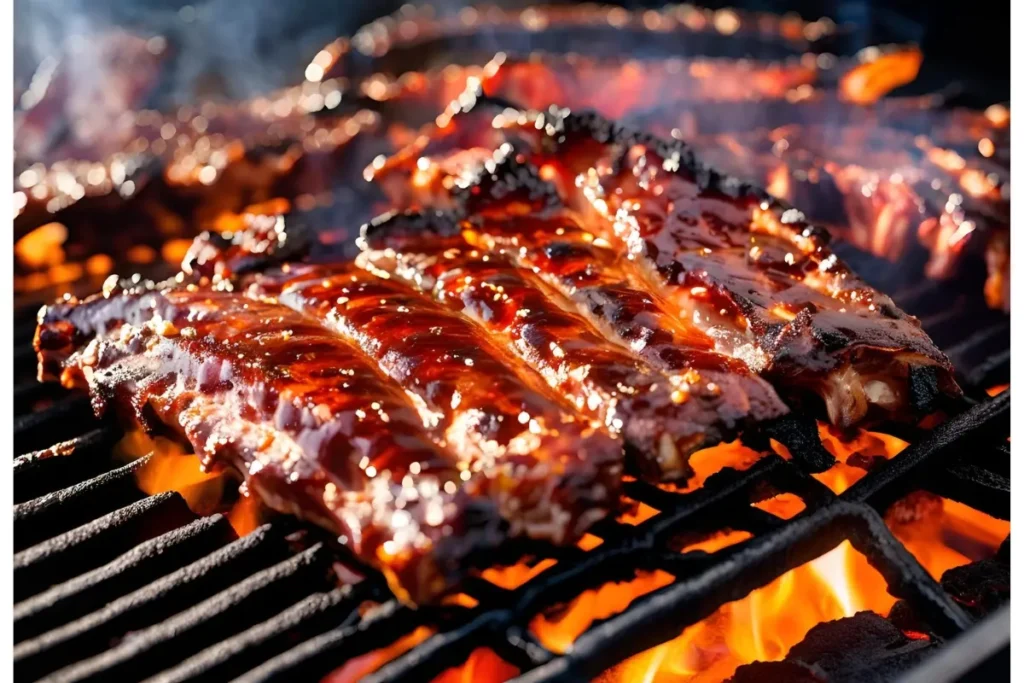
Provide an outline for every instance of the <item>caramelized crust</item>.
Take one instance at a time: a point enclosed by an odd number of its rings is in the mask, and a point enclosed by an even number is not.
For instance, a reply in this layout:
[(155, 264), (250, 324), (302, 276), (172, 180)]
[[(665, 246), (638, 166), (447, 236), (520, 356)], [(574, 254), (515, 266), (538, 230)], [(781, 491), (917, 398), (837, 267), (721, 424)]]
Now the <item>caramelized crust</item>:
[[(484, 463), (435, 444), (405, 391), (379, 373), (373, 363), (336, 334), (288, 307), (227, 292), (183, 287), (122, 292), (50, 306), (42, 312), (36, 341), (42, 376), (89, 389), (98, 413), (111, 407), (125, 420), (148, 429), (169, 428), (191, 443), (207, 467), (233, 466), (245, 476), (250, 488), (276, 509), (302, 516), (335, 531), (359, 557), (383, 568), (399, 592), (417, 601), (429, 600), (454, 583), (469, 566), (513, 536), (527, 536), (568, 543), (605, 511), (616, 491), (618, 461), (600, 461), (616, 445), (600, 433), (572, 444), (578, 422), (557, 425), (560, 451), (496, 452)], [(514, 430), (542, 440), (517, 421), (510, 431), (495, 420), (486, 425), (497, 438)], [(421, 373), (425, 388), (440, 384)]]
[[(452, 209), (468, 219), (486, 242), (503, 246), (551, 281), (561, 262), (601, 264), (575, 270), (587, 273), (611, 268), (695, 332), (717, 353), (738, 360), (773, 383), (787, 398), (810, 408), (821, 406), (833, 422), (846, 427), (870, 419), (912, 419), (936, 407), (941, 396), (959, 396), (948, 360), (934, 347), (915, 319), (898, 310), (889, 298), (867, 286), (829, 251), (827, 233), (807, 223), (801, 214), (753, 187), (704, 167), (685, 144), (638, 133), (595, 115), (553, 109), (544, 113), (503, 110), (492, 121), (508, 135), (489, 159), (470, 172), (470, 160), (482, 158), (481, 150), (455, 152), (420, 143), (436, 157), (415, 163), (426, 179), (405, 196), (392, 196), (393, 201)], [(575, 286), (561, 278), (566, 294), (591, 311), (603, 309)], [(478, 116), (456, 118), (450, 125), (474, 132), (480, 128)], [(383, 165), (386, 175), (412, 175), (407, 167)], [(486, 144), (491, 134), (476, 133)]]
[(732, 339), (722, 341), (721, 330), (736, 329), (735, 320), (764, 357), (764, 364), (748, 363), (795, 400), (814, 394), (822, 400), (833, 423), (849, 427), (872, 414), (890, 418), (911, 418), (940, 394), (959, 395), (949, 362), (934, 346), (915, 319), (900, 311), (889, 298), (869, 287), (831, 253), (826, 233), (806, 223), (801, 212), (781, 204), (766, 194), (700, 165), (688, 147), (624, 129), (600, 117), (555, 111), (518, 117), (511, 125), (532, 147), (526, 157), (545, 165), (560, 194), (600, 236), (624, 249), (643, 271), (646, 282), (716, 340), (716, 348), (726, 354), (741, 357)]
[[(547, 387), (514, 357), (495, 344), (484, 329), (393, 279), (386, 279), (348, 264), (329, 266), (288, 266), (256, 276), (247, 290), (252, 297), (270, 297), (327, 327), (375, 361), (381, 372), (391, 378), (411, 397), (428, 429), (466, 464), (470, 472), (489, 471), (502, 464), (517, 468), (531, 481), (538, 501), (517, 500), (525, 530), (513, 526), (513, 532), (563, 543), (582, 534), (583, 529), (605, 513), (614, 498), (621, 469), (621, 445), (602, 429), (552, 397)], [(535, 526), (529, 511), (543, 499), (551, 500), (554, 490), (570, 496), (563, 510), (541, 510)], [(566, 524), (547, 527), (549, 513), (565, 517)]]
[[(537, 249), (525, 247), (529, 240), (519, 241), (520, 249), (483, 248), (482, 244), (502, 233), (496, 221), (486, 220), (464, 230), (450, 217), (400, 214), (364, 228), (362, 263), (374, 272), (402, 279), (471, 317), (506, 344), (552, 386), (584, 412), (594, 415), (613, 431), (622, 435), (648, 477), (677, 479), (689, 476), (688, 456), (696, 450), (735, 436), (743, 426), (782, 414), (786, 410), (770, 388), (740, 365), (710, 351), (709, 339), (690, 344), (682, 334), (674, 335), (658, 326), (653, 303), (634, 313), (624, 310), (610, 320), (578, 311), (572, 296), (563, 296), (564, 288), (553, 268), (538, 267)], [(632, 339), (620, 337), (615, 330), (641, 325), (644, 319), (664, 337), (649, 345), (636, 339), (644, 333), (636, 330)], [(620, 301), (628, 309), (630, 292), (623, 292)], [(556, 231), (545, 232), (539, 224), (537, 232), (555, 237)], [(466, 237), (482, 245), (478, 249)]]

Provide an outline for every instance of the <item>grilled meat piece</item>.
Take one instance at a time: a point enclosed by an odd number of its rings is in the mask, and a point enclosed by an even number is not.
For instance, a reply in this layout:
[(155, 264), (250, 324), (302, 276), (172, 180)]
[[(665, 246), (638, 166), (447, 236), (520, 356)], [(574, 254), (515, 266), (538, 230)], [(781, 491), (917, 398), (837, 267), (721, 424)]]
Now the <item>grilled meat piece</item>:
[(591, 482), (592, 497), (583, 491), (573, 505), (584, 517), (563, 528), (537, 529), (526, 528), (529, 535), (561, 542), (579, 536), (583, 528), (604, 514), (621, 472), (621, 446), (602, 429), (555, 400), (545, 385), (513, 356), (493, 343), (483, 328), (398, 282), (350, 265), (288, 265), (256, 275), (247, 289), (250, 296), (274, 299), (329, 328), (375, 361), (381, 372), (400, 385), (412, 399), (425, 425), (473, 471), (491, 468), (501, 461), (533, 463), (533, 471), (546, 470), (549, 483), (535, 482), (539, 489), (560, 488), (567, 478), (575, 477)]
[(831, 225), (846, 239), (876, 255), (892, 259), (901, 258), (915, 236), (932, 255), (925, 272), (931, 278), (950, 278), (964, 254), (988, 233), (1009, 231), (1009, 168), (976, 152), (963, 156), (956, 149), (940, 147), (923, 138), (894, 129), (860, 126), (790, 126), (738, 135), (698, 137), (693, 142), (705, 160), (736, 175), (765, 185), (770, 193), (804, 208), (813, 220)]
[[(600, 236), (627, 251), (640, 266), (647, 283), (715, 339), (718, 351), (743, 359), (793, 400), (819, 397), (833, 423), (847, 427), (873, 414), (889, 419), (910, 419), (930, 408), (939, 397), (960, 395), (948, 360), (935, 347), (915, 319), (899, 310), (888, 297), (870, 288), (830, 252), (827, 233), (807, 223), (803, 215), (765, 193), (703, 166), (684, 143), (663, 141), (619, 126), (601, 117), (555, 110), (507, 120), (513, 131), (531, 147), (525, 156), (545, 168), (561, 195)], [(753, 343), (757, 354), (741, 351)]]
[(713, 354), (676, 347), (671, 351), (684, 360), (674, 372), (662, 372), (611, 339), (574, 309), (576, 305), (527, 267), (518, 267), (513, 259), (499, 250), (478, 249), (467, 241), (456, 220), (442, 215), (421, 216), (398, 214), (364, 227), (362, 263), (371, 271), (404, 281), (470, 317), (500, 340), (578, 409), (601, 420), (613, 433), (621, 434), (646, 476), (657, 479), (682, 479), (692, 474), (686, 462), (693, 451), (735, 436), (740, 427), (754, 420), (774, 417), (786, 410), (770, 390), (751, 377), (733, 376), (712, 359), (712, 363), (700, 363)]
[[(505, 110), (495, 120), (521, 152), (506, 142), (474, 178), (467, 170), (444, 167), (414, 193), (415, 203), (451, 206), (488, 224), (488, 203), (510, 215), (535, 212), (539, 201), (549, 208), (563, 201), (591, 235), (585, 250), (593, 258), (603, 247), (628, 256), (621, 261), (641, 291), (647, 290), (712, 342), (715, 351), (743, 362), (770, 381), (789, 399), (805, 403), (818, 397), (832, 422), (846, 427), (868, 418), (909, 419), (934, 408), (940, 395), (958, 396), (950, 365), (921, 330), (917, 321), (898, 310), (891, 300), (864, 284), (828, 250), (827, 233), (808, 224), (801, 214), (760, 191), (703, 167), (681, 141), (666, 142), (625, 128), (596, 115), (570, 114), (563, 110), (514, 114)], [(529, 254), (538, 233), (525, 240), (514, 230), (503, 238), (510, 247)], [(473, 129), (477, 122), (463, 114), (462, 126)], [(535, 263), (543, 273), (552, 267)], [(383, 165), (389, 173), (403, 169)], [(461, 152), (461, 158), (481, 157)]]
[[(468, 403), (484, 395), (479, 375), (463, 374), (462, 433), (452, 432), (451, 441), (489, 434), (477, 457), (435, 443), (403, 388), (380, 374), (371, 359), (308, 316), (273, 302), (191, 286), (109, 292), (84, 301), (62, 302), (43, 310), (36, 339), (41, 378), (58, 379), (66, 386), (89, 388), (97, 413), (112, 408), (127, 422), (148, 429), (167, 427), (191, 443), (207, 467), (234, 466), (245, 476), (249, 487), (274, 508), (310, 519), (337, 533), (358, 556), (383, 568), (400, 594), (427, 601), (453, 583), (477, 558), (517, 535), (570, 543), (614, 501), (618, 479), (617, 456), (611, 458), (611, 439), (572, 420), (553, 425), (543, 422), (550, 405), (536, 398), (529, 419), (499, 421), (495, 408)], [(482, 357), (443, 338), (452, 357), (436, 378), (429, 347), (438, 345), (429, 329), (410, 334), (409, 352), (422, 348), (426, 362), (407, 386), (421, 379), (424, 392), (450, 390), (454, 363), (469, 371), (465, 359)], [(508, 411), (519, 395), (487, 398)], [(497, 380), (485, 388), (509, 388)], [(393, 330), (396, 337), (410, 330)]]

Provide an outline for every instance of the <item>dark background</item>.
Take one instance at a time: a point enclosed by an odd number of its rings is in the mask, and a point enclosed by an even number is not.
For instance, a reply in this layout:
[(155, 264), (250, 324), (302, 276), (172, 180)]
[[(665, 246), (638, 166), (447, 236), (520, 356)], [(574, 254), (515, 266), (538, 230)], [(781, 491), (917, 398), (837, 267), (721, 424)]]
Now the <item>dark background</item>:
[[(350, 34), (369, 20), (397, 9), (402, 3), (395, 0), (317, 2), (313, 0), (138, 0), (16, 0), (14, 6), (15, 28), (15, 81), (25, 83), (41, 57), (50, 54), (73, 35), (91, 36), (115, 24), (143, 34), (164, 34), (177, 46), (173, 75), (163, 93), (173, 102), (212, 94), (239, 97), (299, 82), (305, 64), (325, 44), (339, 35)], [(710, 7), (733, 7), (774, 12), (795, 11), (812, 20), (826, 15), (840, 23), (849, 22), (859, 27), (848, 48), (883, 42), (915, 41), (922, 45), (927, 61), (915, 90), (937, 89), (955, 80), (965, 89), (965, 103), (977, 106), (1009, 98), (1010, 41), (1009, 1), (976, 0), (919, 2), (911, 0), (833, 0), (823, 1), (738, 0), (700, 3)], [(440, 0), (434, 4), (452, 9), (469, 3), (456, 0)], [(659, 7), (661, 2), (624, 2), (625, 7)]]

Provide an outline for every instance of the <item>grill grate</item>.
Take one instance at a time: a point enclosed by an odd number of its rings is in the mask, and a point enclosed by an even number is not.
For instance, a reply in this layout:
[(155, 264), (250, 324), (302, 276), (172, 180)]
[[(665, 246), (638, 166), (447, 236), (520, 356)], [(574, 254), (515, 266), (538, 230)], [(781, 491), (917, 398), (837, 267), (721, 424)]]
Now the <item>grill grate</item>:
[[(424, 625), (437, 633), (372, 674), (370, 681), (423, 681), (463, 662), (478, 647), (489, 647), (531, 681), (572, 680), (594, 676), (627, 657), (669, 639), (717, 609), (848, 540), (885, 578), (893, 595), (904, 600), (940, 639), (972, 640), (974, 622), (891, 534), (881, 517), (888, 505), (912, 490), (924, 488), (1002, 519), (1009, 519), (1009, 393), (980, 401), (929, 434), (899, 433), (914, 444), (838, 497), (808, 473), (826, 470), (834, 460), (822, 446), (812, 421), (793, 419), (751, 439), (766, 448), (769, 436), (785, 444), (793, 455), (791, 462), (769, 453), (746, 471), (722, 470), (694, 492), (675, 493), (638, 481), (626, 482), (624, 494), (661, 512), (636, 526), (605, 519), (590, 532), (604, 541), (594, 550), (537, 548), (536, 555), (559, 561), (516, 590), (506, 590), (481, 579), (468, 579), (462, 590), (478, 602), (477, 607), (441, 606), (413, 609), (393, 601), (381, 577), (372, 573), (357, 583), (342, 585), (335, 563), (349, 559), (318, 530), (281, 516), (239, 539), (224, 516), (196, 517), (176, 492), (147, 497), (134, 487), (134, 471), (141, 461), (117, 467), (108, 454), (121, 435), (115, 427), (92, 418), (87, 401), (24, 379), (16, 390), (15, 445), (22, 455), (15, 460), (15, 678), (64, 681), (317, 680), (354, 657), (388, 646)], [(593, 624), (562, 657), (544, 648), (526, 627), (535, 614), (605, 583), (631, 579), (637, 570), (664, 569), (677, 579), (670, 585), (635, 600), (626, 611)], [(980, 365), (968, 365), (963, 377), (1008, 375), (1009, 356), (982, 356), (1005, 332), (996, 324), (959, 343), (964, 358), (984, 357)], [(753, 538), (715, 553), (670, 551), (668, 542), (682, 533), (711, 532), (725, 528), (750, 532)], [(749, 505), (767, 491), (796, 493), (806, 504), (806, 512), (787, 522)], [(972, 655), (977, 659), (1002, 649), (990, 647)], [(367, 612), (366, 602), (381, 604)]]

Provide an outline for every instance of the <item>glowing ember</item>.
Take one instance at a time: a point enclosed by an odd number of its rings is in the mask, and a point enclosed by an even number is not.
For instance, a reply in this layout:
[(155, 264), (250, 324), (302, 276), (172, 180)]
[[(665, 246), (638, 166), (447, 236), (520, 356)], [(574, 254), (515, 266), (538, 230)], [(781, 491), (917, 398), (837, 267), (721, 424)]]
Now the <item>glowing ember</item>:
[(863, 105), (873, 104), (895, 88), (911, 82), (916, 78), (923, 59), (922, 53), (916, 48), (903, 49), (879, 56), (879, 48), (869, 48), (863, 51), (863, 63), (843, 76), (839, 85), (840, 96), (847, 101)]
[(149, 496), (168, 491), (178, 491), (193, 512), (204, 515), (214, 513), (221, 502), (224, 490), (224, 476), (220, 473), (204, 472), (197, 456), (188, 452), (177, 443), (162, 437), (151, 438), (141, 432), (129, 432), (118, 444), (117, 451), (132, 458), (150, 453), (150, 460), (136, 471), (137, 486)]
[(771, 498), (755, 503), (754, 506), (762, 510), (782, 519), (791, 519), (804, 510), (806, 506), (802, 499), (794, 493), (785, 492)]
[(411, 633), (400, 639), (391, 645), (357, 657), (346, 662), (343, 666), (331, 673), (323, 679), (321, 683), (355, 683), (396, 657), (411, 649), (433, 635), (434, 631), (428, 627), (420, 626)]
[(259, 499), (250, 495), (241, 496), (228, 513), (228, 520), (237, 535), (241, 537), (251, 532), (260, 526), (262, 520), (263, 506)]
[(635, 599), (672, 582), (675, 578), (667, 572), (657, 570), (653, 572), (638, 572), (636, 578), (627, 582), (606, 584), (595, 590), (585, 591), (555, 615), (540, 614), (531, 621), (529, 628), (545, 646), (557, 653), (564, 653), (569, 649), (574, 640), (595, 621), (620, 613)]
[(722, 443), (712, 447), (695, 452), (690, 458), (689, 463), (695, 474), (682, 487), (662, 486), (665, 488), (680, 492), (690, 492), (701, 488), (709, 477), (728, 467), (740, 471), (748, 469), (763, 457), (762, 453), (746, 447), (737, 440), (726, 443)]
[(489, 648), (480, 647), (474, 650), (463, 665), (449, 669), (433, 679), (432, 683), (474, 683), (478, 681), (499, 682), (508, 680), (515, 677), (519, 674), (519, 670), (503, 660)]
[(548, 558), (531, 565), (525, 562), (510, 566), (502, 567), (491, 567), (481, 572), (482, 578), (502, 588), (509, 590), (517, 588), (550, 567), (556, 564), (555, 560)]
[(1010, 522), (996, 519), (960, 503), (918, 490), (892, 505), (886, 515), (886, 524), (936, 581), (949, 569), (994, 556), (1000, 544), (1010, 534)]
[(52, 222), (41, 226), (25, 235), (15, 243), (14, 251), (17, 259), (26, 267), (36, 269), (63, 263), (65, 256), (62, 246), (68, 237), (67, 228), (61, 223)]
[(866, 475), (878, 459), (891, 459), (908, 446), (907, 442), (891, 435), (863, 430), (858, 430), (853, 437), (842, 435), (834, 428), (819, 422), (819, 433), (823, 446), (838, 460), (837, 464), (826, 472), (812, 475), (838, 495), (842, 493)]
[(618, 516), (617, 519), (618, 522), (634, 526), (638, 525), (659, 514), (658, 510), (645, 503), (634, 501), (626, 497), (622, 497), (623, 502), (629, 505), (628, 511)]
[(710, 535), (704, 539), (690, 543), (685, 544), (681, 549), (682, 552), (700, 551), (712, 553), (740, 542), (750, 539), (752, 536), (749, 532), (740, 530), (727, 530)]
[(896, 601), (886, 590), (884, 580), (848, 542), (844, 542), (830, 552), (783, 575), (771, 583), (740, 600), (726, 604), (705, 620), (686, 629), (678, 638), (639, 654), (605, 672), (596, 680), (602, 683), (641, 681), (646, 683), (707, 682), (725, 680), (742, 664), (758, 661), (778, 661), (817, 624), (852, 615), (866, 609), (885, 615)]

